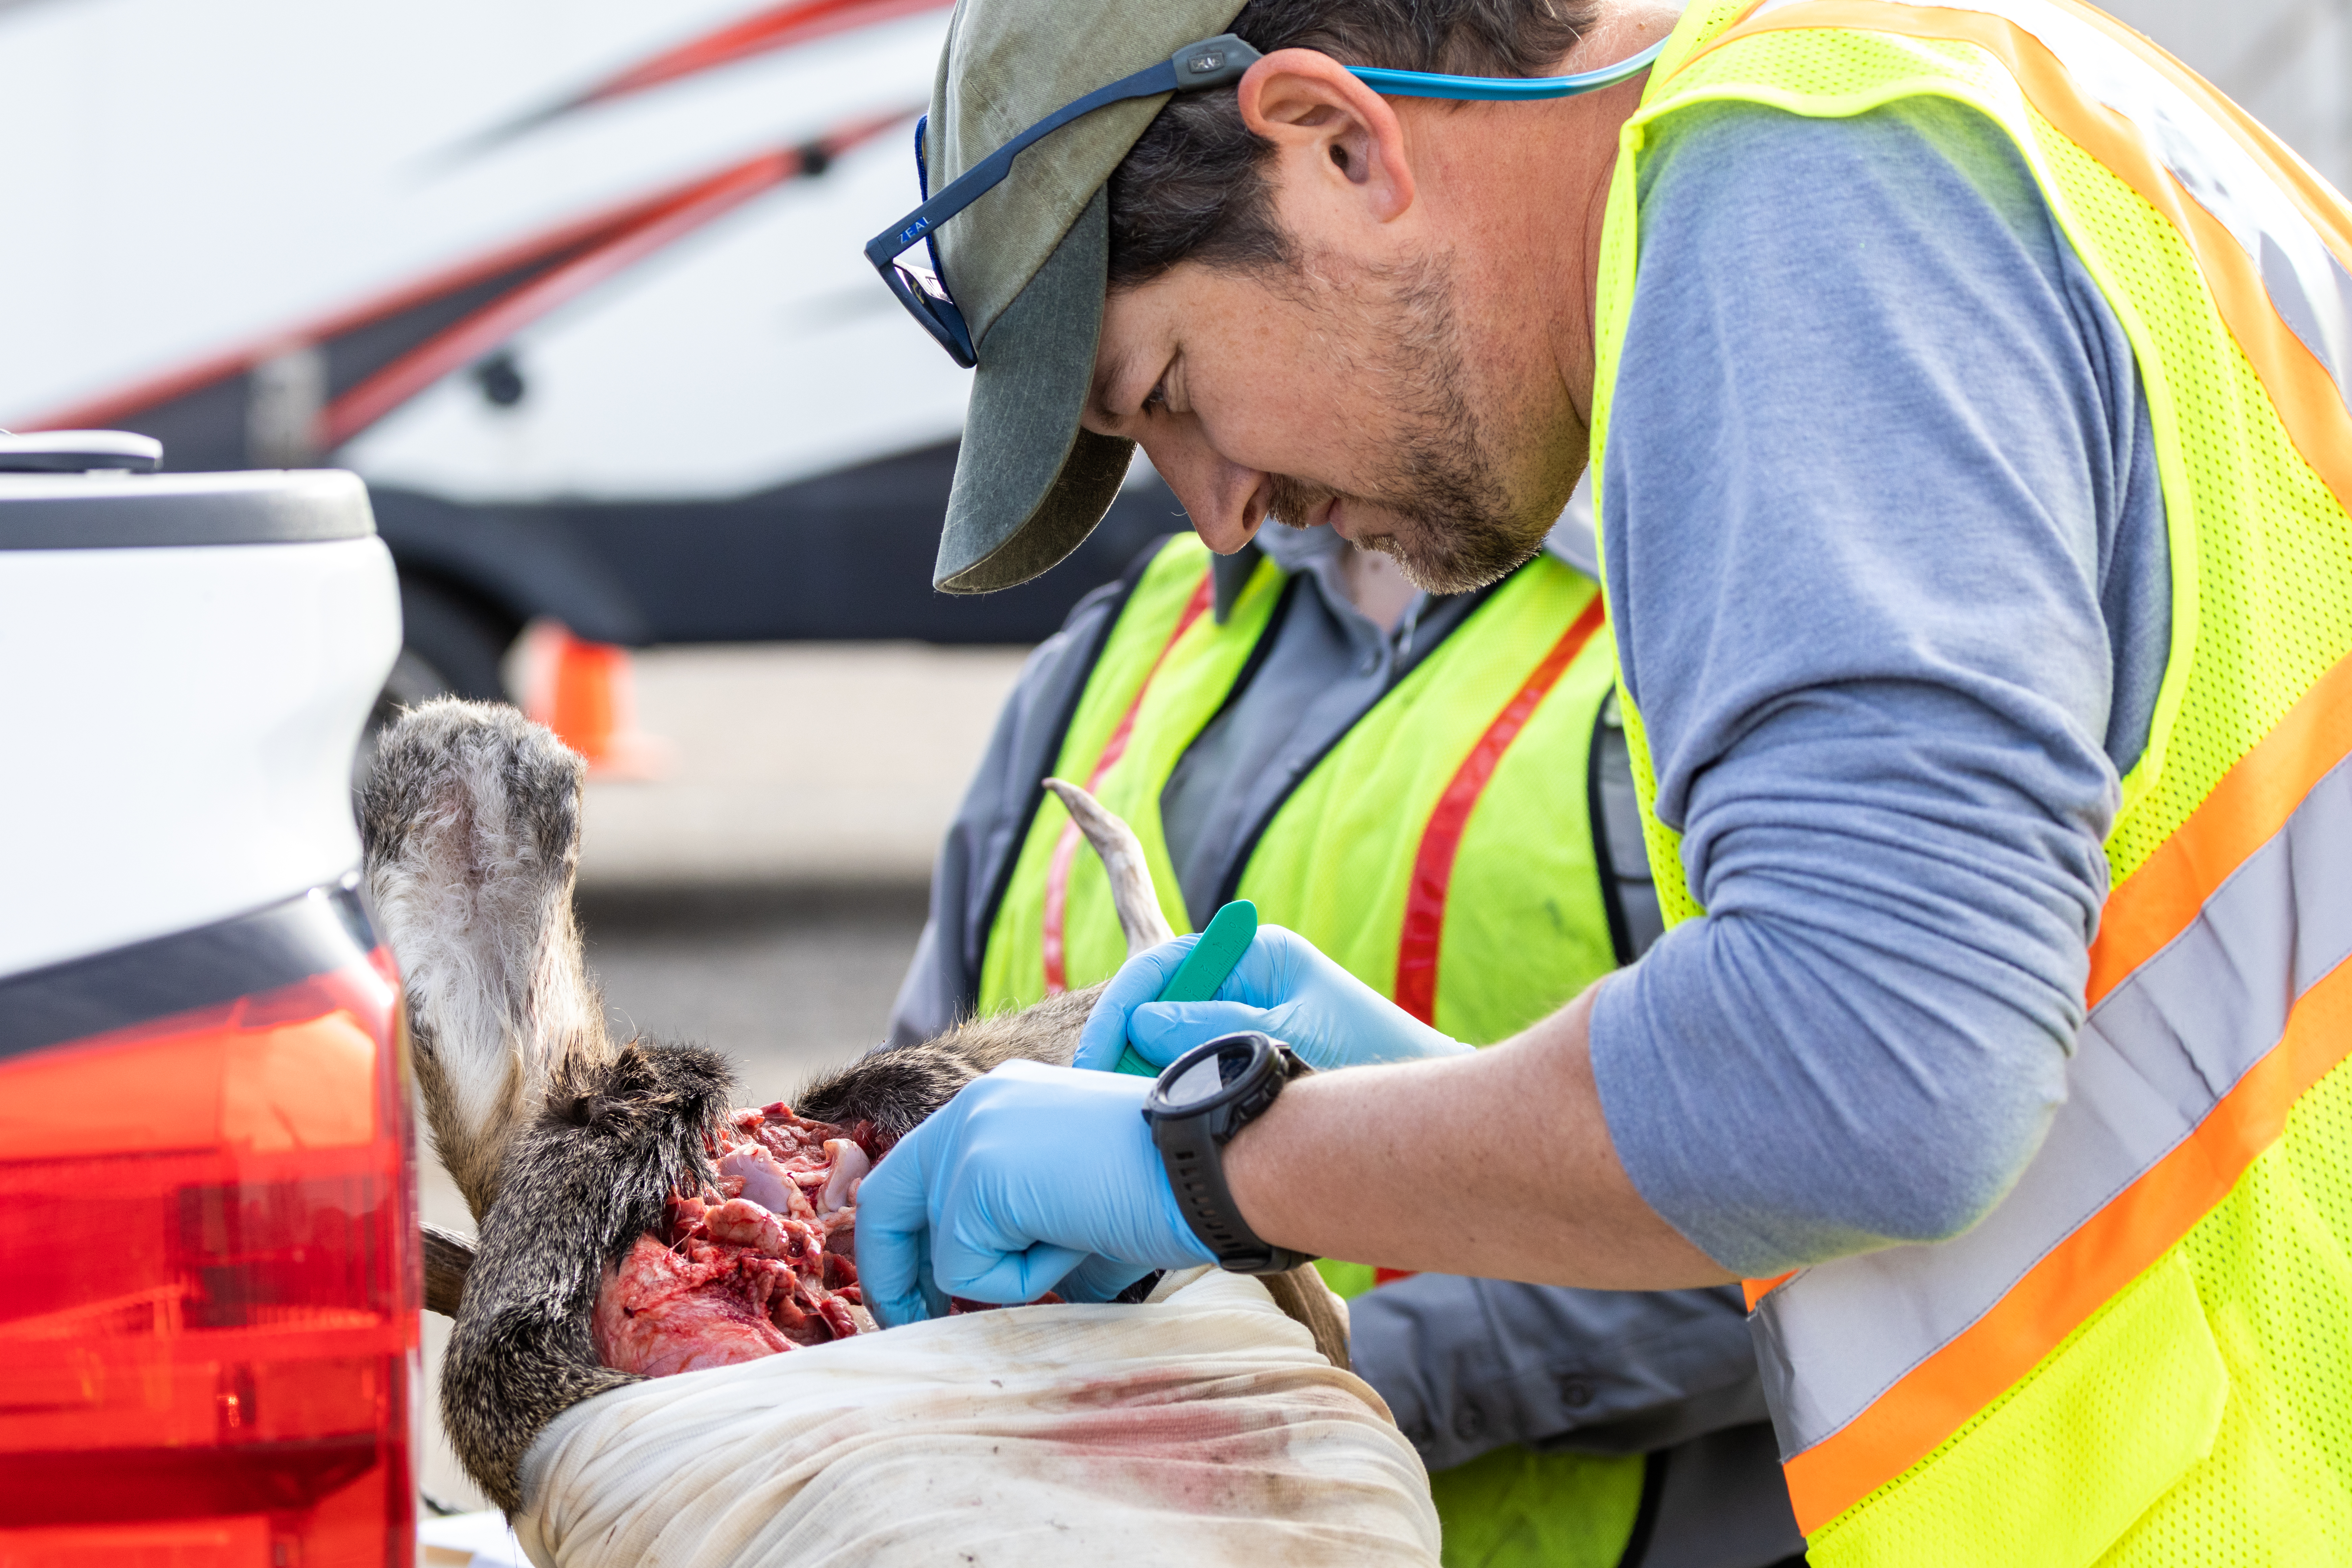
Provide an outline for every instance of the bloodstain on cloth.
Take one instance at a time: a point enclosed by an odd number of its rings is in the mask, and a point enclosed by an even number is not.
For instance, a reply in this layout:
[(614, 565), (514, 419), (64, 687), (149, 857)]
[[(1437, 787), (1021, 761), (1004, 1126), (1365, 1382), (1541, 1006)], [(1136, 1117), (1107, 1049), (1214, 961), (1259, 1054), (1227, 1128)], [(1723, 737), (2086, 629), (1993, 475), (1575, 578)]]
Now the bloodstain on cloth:
[(761, 1110), (738, 1109), (726, 1118), (709, 1145), (719, 1185), (669, 1195), (663, 1233), (644, 1235), (601, 1287), (591, 1321), (599, 1359), (614, 1369), (655, 1377), (740, 1363), (877, 1330), (864, 1306), (853, 1258), (856, 1194), (874, 1158), (850, 1131), (798, 1117), (781, 1100)]

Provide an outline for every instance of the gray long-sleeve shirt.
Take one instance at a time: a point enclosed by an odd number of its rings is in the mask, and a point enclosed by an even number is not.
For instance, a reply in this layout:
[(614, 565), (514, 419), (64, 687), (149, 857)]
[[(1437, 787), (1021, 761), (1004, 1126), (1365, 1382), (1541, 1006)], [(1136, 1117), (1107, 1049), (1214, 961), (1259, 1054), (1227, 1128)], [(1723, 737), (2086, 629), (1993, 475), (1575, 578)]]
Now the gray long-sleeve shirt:
[(1755, 106), (1715, 106), (1667, 122), (1643, 163), (1643, 243), (1601, 495), (1609, 580), (1627, 683), (1649, 730), (1662, 819), (1683, 832), (1682, 866), (1708, 918), (1681, 925), (1601, 992), (1591, 1023), (1593, 1065), (1614, 1144), (1644, 1198), (1717, 1261), (1750, 1277), (1895, 1241), (1941, 1239), (1969, 1226), (2015, 1181), (2063, 1099), (2106, 868), (2102, 848), (2125, 772), (2142, 751), (2168, 644), (2168, 554), (2147, 409), (2128, 341), (2003, 133), (1971, 109), (1930, 100), (1820, 121)]

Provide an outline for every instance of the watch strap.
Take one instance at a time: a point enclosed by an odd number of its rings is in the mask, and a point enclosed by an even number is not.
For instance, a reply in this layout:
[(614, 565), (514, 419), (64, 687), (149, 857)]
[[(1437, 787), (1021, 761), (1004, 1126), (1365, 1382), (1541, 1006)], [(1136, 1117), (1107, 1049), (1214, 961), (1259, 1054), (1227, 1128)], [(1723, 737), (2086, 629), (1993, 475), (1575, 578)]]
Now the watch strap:
[(1309, 1259), (1307, 1255), (1265, 1243), (1242, 1219), (1224, 1177), (1218, 1141), (1212, 1133), (1208, 1117), (1154, 1121), (1151, 1136), (1161, 1155), (1179, 1207), (1196, 1237), (1208, 1247), (1221, 1268), (1233, 1272), (1262, 1274), (1282, 1273)]
[(1311, 1255), (1267, 1244), (1243, 1220), (1222, 1168), (1222, 1146), (1271, 1106), (1286, 1082), (1312, 1070), (1286, 1046), (1276, 1047), (1279, 1070), (1238, 1102), (1197, 1117), (1150, 1117), (1154, 1145), (1159, 1149), (1179, 1207), (1196, 1236), (1226, 1271), (1262, 1275), (1284, 1272), (1311, 1260)]

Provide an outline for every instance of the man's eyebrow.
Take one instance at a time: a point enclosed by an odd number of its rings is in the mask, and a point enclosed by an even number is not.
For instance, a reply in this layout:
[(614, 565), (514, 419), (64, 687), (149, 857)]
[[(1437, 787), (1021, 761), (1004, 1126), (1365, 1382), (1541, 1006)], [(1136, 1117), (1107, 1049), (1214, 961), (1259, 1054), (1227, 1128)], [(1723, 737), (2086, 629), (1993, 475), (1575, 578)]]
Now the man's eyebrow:
[(1099, 416), (1108, 419), (1117, 419), (1124, 416), (1111, 403), (1111, 393), (1128, 379), (1136, 357), (1136, 351), (1131, 349), (1106, 361), (1099, 362), (1089, 390), (1089, 400)]

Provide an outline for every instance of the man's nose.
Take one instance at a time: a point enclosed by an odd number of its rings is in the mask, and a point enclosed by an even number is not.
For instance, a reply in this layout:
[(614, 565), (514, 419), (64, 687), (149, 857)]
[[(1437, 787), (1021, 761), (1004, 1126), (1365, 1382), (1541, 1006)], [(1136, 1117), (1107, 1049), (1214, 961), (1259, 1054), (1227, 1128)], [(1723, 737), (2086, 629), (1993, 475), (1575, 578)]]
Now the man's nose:
[(1236, 465), (1211, 452), (1151, 443), (1146, 452), (1185, 509), (1197, 533), (1212, 550), (1226, 555), (1239, 550), (1252, 539), (1265, 518), (1265, 474)]

